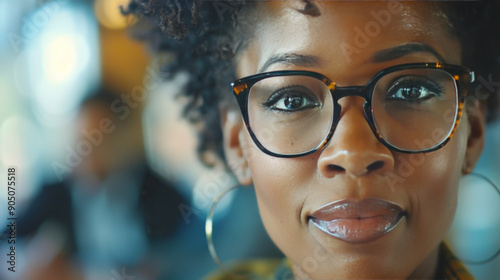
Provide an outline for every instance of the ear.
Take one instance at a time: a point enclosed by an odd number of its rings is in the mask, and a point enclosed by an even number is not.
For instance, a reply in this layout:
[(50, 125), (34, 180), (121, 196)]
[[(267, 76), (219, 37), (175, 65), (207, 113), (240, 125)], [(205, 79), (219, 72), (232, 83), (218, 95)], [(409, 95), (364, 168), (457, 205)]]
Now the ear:
[(243, 136), (245, 128), (243, 120), (240, 113), (234, 110), (228, 109), (223, 109), (221, 112), (221, 118), (223, 134), (223, 139), (224, 151), (228, 165), (237, 178), (240, 184), (245, 185), (250, 185), (252, 182), (252, 178), (245, 151), (245, 142)]
[(467, 120), (469, 124), (469, 132), (466, 151), (465, 160), (462, 169), (463, 176), (472, 172), (482, 152), (484, 145), (485, 138), (486, 120), (484, 104), (480, 103), (477, 99), (473, 99), (466, 102), (467, 112)]

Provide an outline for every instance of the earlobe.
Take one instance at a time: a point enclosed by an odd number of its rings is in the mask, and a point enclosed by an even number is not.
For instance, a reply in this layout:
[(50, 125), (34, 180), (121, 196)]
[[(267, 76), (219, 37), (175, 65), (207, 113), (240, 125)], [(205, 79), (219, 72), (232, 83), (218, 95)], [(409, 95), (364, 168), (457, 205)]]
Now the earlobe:
[(252, 182), (252, 178), (245, 151), (243, 147), (245, 147), (245, 141), (242, 136), (245, 128), (244, 129), (243, 121), (239, 112), (228, 109), (229, 110), (221, 110), (221, 118), (224, 142), (224, 151), (228, 165), (237, 178), (240, 184), (245, 185), (250, 185)]
[(467, 147), (466, 151), (465, 160), (462, 169), (463, 176), (472, 172), (480, 156), (484, 146), (485, 137), (486, 119), (483, 106), (478, 100), (474, 100), (472, 104), (471, 108), (467, 110), (466, 121), (470, 122), (469, 123), (469, 133), (467, 143)]

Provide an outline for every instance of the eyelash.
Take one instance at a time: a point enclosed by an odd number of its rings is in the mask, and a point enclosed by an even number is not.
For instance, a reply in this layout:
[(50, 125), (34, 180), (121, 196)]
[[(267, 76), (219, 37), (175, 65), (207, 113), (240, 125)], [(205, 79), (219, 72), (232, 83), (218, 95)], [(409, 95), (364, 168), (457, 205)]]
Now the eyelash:
[(394, 88), (402, 88), (405, 86), (415, 86), (416, 83), (421, 83), (423, 87), (427, 88), (438, 96), (442, 96), (445, 90), (443, 86), (432, 82), (424, 78), (419, 78), (418, 81), (413, 77), (399, 77), (393, 81), (391, 87), (387, 90), (388, 96), (389, 98), (389, 94), (394, 91)]
[[(311, 91), (307, 88), (302, 86), (288, 86), (279, 89), (273, 92), (269, 98), (264, 102), (260, 105), (267, 109), (272, 110), (276, 112), (288, 114), (294, 112), (301, 111), (302, 109), (293, 111), (277, 109), (278, 108), (272, 108), (273, 104), (274, 105), (285, 96), (301, 91), (299, 95), (303, 98), (307, 99), (311, 102), (317, 102), (316, 98), (312, 97), (313, 94), (304, 92), (307, 91)], [(307, 107), (303, 109), (306, 109), (309, 107)]]

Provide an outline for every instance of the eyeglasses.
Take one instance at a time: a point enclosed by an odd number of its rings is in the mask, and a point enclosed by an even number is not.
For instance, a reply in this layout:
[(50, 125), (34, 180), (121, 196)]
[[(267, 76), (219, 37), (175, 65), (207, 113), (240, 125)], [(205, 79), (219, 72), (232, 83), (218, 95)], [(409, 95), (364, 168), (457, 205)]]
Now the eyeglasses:
[(444, 146), (451, 138), (457, 127), (461, 116), (468, 86), (474, 81), (474, 73), (466, 67), (436, 63), (413, 63), (389, 67), (379, 72), (364, 86), (338, 87), (336, 83), (319, 73), (308, 71), (279, 71), (257, 74), (240, 79), (230, 85), (239, 105), (248, 130), (254, 142), (264, 153), (278, 157), (299, 157), (313, 153), (325, 147), (331, 138), (340, 119), (341, 107), (338, 102), (342, 98), (349, 96), (359, 96), (365, 99), (363, 108), (365, 117), (373, 132), (379, 141), (392, 150), (407, 153), (431, 152)]

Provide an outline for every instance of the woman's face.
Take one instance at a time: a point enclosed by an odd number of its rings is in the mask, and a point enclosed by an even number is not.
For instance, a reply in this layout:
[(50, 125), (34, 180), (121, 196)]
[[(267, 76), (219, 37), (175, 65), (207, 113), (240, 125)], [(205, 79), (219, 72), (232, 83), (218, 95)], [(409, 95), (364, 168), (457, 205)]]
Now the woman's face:
[[(263, 222), (271, 238), (291, 261), (296, 276), (318, 279), (415, 278), (431, 278), (435, 272), (438, 254), (438, 248), (453, 218), (456, 206), (457, 183), (464, 170), (470, 170), (480, 153), (483, 134), (471, 128), (469, 117), (465, 114), (455, 134), (446, 146), (434, 152), (423, 154), (405, 154), (392, 151), (378, 141), (363, 115), (363, 98), (350, 96), (339, 100), (342, 109), (340, 120), (332, 137), (326, 148), (308, 156), (293, 158), (277, 158), (263, 153), (252, 141), (241, 119), (230, 113), (224, 119), (225, 146), (229, 164), (233, 168), (241, 183), (254, 185)], [(444, 15), (420, 3), (376, 2), (314, 2), (318, 9), (312, 13), (300, 12), (306, 5), (301, 0), (260, 3), (254, 15), (259, 15), (258, 23), (246, 49), (241, 52), (236, 61), (237, 74), (239, 78), (258, 73), (271, 57), (284, 54), (288, 57), (299, 55), (313, 58), (306, 61), (295, 60), (277, 61), (269, 65), (264, 71), (289, 70), (308, 70), (321, 73), (336, 82), (338, 86), (357, 86), (366, 84), (376, 73), (389, 66), (415, 62), (442, 62), (461, 65), (461, 49), (459, 43), (449, 32), (449, 26)], [(342, 204), (336, 208), (344, 220), (332, 226), (345, 230), (335, 237), (316, 226), (311, 217), (317, 217), (320, 209), (331, 210), (335, 202), (361, 203), (342, 212)], [(392, 230), (380, 230), (376, 228), (389, 223)], [(388, 217), (395, 212), (399, 213), (404, 217)], [(351, 215), (364, 215), (362, 220)], [(370, 218), (371, 214), (382, 217)]]

